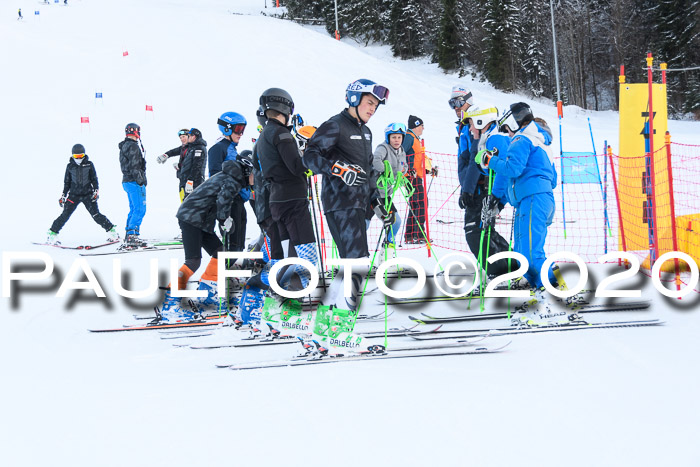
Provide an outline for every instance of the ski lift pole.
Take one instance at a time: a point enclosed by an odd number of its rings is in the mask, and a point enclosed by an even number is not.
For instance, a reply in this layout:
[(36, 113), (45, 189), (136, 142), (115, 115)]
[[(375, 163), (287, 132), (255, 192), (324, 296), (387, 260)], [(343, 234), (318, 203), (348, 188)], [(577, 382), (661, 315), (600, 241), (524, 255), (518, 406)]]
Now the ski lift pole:
[(550, 0), (550, 11), (552, 28), (553, 50), (554, 54), (555, 70), (557, 93), (557, 111), (559, 123), (560, 149), (560, 163), (562, 175), (562, 181), (561, 185), (562, 195), (562, 207), (564, 226), (564, 236), (566, 240), (566, 227), (565, 206), (565, 202), (563, 172), (563, 151), (562, 138), (561, 121), (563, 117), (563, 104), (561, 98), (558, 61), (557, 45), (554, 15), (553, 0)]
[(562, 118), (561, 113), (558, 118), (559, 122), (559, 128), (560, 150), (560, 163), (561, 179), (562, 207), (564, 234), (565, 241), (567, 237), (566, 226), (566, 217), (565, 204), (564, 175), (563, 158), (564, 160), (563, 152), (562, 131), (562, 127), (561, 122)]

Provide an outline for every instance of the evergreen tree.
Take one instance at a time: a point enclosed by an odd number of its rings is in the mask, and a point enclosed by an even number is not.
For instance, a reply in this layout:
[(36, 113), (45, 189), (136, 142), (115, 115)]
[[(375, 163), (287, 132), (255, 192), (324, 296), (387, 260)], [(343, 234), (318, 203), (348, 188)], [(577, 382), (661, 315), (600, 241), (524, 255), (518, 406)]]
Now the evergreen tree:
[(424, 44), (427, 33), (424, 25), (420, 7), (420, 2), (416, 0), (407, 0), (404, 2), (393, 2), (390, 14), (390, 22), (389, 42), (392, 48), (393, 54), (403, 59), (408, 59), (420, 56), (424, 53)]
[(549, 81), (549, 72), (553, 62), (547, 58), (552, 49), (551, 42), (551, 24), (547, 27), (550, 20), (549, 5), (548, 0), (522, 0), (520, 7), (521, 36), (523, 45), (521, 57), (523, 82), (528, 90), (535, 96), (552, 95), (547, 88)]
[(484, 44), (487, 56), (484, 65), (484, 70), (488, 80), (498, 88), (510, 90), (517, 88), (517, 79), (515, 71), (517, 66), (518, 51), (521, 50), (519, 13), (515, 0), (491, 0), (486, 4), (484, 26), (485, 31)]
[(457, 6), (457, 0), (442, 0), (443, 7), (440, 18), (440, 24), (435, 57), (438, 64), (445, 71), (455, 70), (460, 63), (459, 56), (459, 50), (460, 42)]
[[(698, 24), (695, 14), (698, 8), (698, 0), (659, 0), (657, 5), (651, 8), (649, 17), (653, 19), (653, 31), (651, 47), (655, 58), (655, 63), (666, 62), (670, 68), (685, 68), (693, 65), (691, 46), (696, 40), (698, 32)], [(673, 113), (690, 110), (696, 110), (697, 104), (693, 102), (695, 98), (688, 74), (681, 72), (669, 72), (668, 76), (669, 106)], [(686, 106), (686, 102), (691, 104), (690, 108)]]

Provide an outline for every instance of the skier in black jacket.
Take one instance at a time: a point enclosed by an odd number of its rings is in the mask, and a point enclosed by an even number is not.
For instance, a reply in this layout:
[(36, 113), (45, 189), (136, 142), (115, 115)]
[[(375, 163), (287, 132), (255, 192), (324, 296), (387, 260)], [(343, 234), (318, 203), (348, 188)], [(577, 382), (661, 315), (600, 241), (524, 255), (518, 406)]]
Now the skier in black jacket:
[(81, 144), (77, 144), (72, 147), (72, 156), (67, 165), (64, 177), (64, 188), (58, 204), (64, 209), (61, 214), (53, 223), (48, 233), (47, 244), (59, 244), (57, 236), (60, 231), (77, 207), (82, 203), (95, 221), (109, 233), (107, 242), (114, 242), (119, 241), (119, 236), (114, 225), (104, 215), (99, 212), (97, 201), (99, 197), (99, 184), (95, 168), (93, 164), (85, 153), (85, 147)]
[(207, 143), (202, 137), (201, 131), (193, 127), (188, 134), (188, 140), (186, 148), (179, 162), (178, 177), (180, 181), (179, 188), (180, 196), (182, 202), (196, 188), (204, 182), (205, 178), (205, 168), (207, 160)]
[[(176, 176), (179, 181), (179, 170), (186, 153), (189, 136), (189, 129), (182, 129), (178, 131), (178, 136), (181, 142), (180, 146), (165, 152), (157, 157), (157, 162), (160, 164), (164, 164), (170, 157), (178, 157), (178, 160), (173, 165), (176, 171)], [(181, 203), (184, 198), (182, 190), (179, 194), (180, 195)]]
[[(277, 262), (284, 259), (283, 240), (287, 237), (297, 256), (317, 266), (318, 258), (312, 220), (309, 212), (306, 168), (302, 162), (298, 146), (287, 125), (294, 111), (294, 103), (290, 94), (281, 88), (270, 88), (263, 92), (259, 101), (267, 121), (256, 142), (254, 159), (258, 162), (260, 173), (269, 190), (266, 206), (260, 206), (261, 211), (268, 207), (271, 221), (266, 222), (266, 232), (269, 237), (270, 260), (266, 265), (261, 278), (265, 286), (269, 285), (269, 269)], [(258, 312), (262, 309), (264, 288), (251, 285), (250, 281), (246, 284), (239, 308), (239, 318), (244, 322), (259, 320)], [(293, 269), (300, 278), (302, 288), (307, 288), (311, 275), (306, 268), (296, 265)]]
[(140, 139), (140, 126), (134, 123), (128, 123), (125, 128), (126, 137), (119, 145), (120, 152), (119, 157), (121, 169), (123, 175), (122, 182), (123, 187), (128, 197), (130, 210), (127, 218), (126, 229), (125, 247), (132, 248), (146, 245), (139, 238), (141, 224), (146, 212), (146, 168), (145, 151)]
[[(205, 306), (218, 305), (217, 283), (218, 279), (218, 252), (223, 250), (223, 245), (214, 232), (216, 220), (228, 231), (234, 228), (233, 221), (229, 215), (233, 200), (241, 189), (251, 184), (252, 164), (248, 160), (226, 161), (222, 166), (223, 170), (207, 180), (183, 201), (176, 215), (181, 229), (185, 256), (185, 261), (178, 273), (178, 290), (186, 289), (188, 280), (201, 265), (202, 247), (212, 257), (201, 277), (198, 289), (207, 291), (207, 297), (199, 300), (200, 305)], [(172, 322), (182, 320), (191, 320), (196, 317), (192, 311), (180, 308), (179, 304), (180, 298), (171, 296), (169, 289), (166, 294), (161, 315), (164, 322)]]
[[(360, 79), (350, 84), (346, 91), (346, 99), (349, 107), (320, 126), (309, 141), (303, 156), (304, 164), (315, 173), (323, 175), (322, 199), (328, 226), (336, 244), (341, 258), (367, 258), (369, 254), (365, 224), (366, 209), (369, 204), (386, 226), (393, 224), (392, 212), (387, 212), (379, 198), (375, 183), (379, 175), (373, 167), (372, 133), (366, 125), (380, 104), (384, 104), (390, 91), (370, 80)], [(342, 274), (337, 275), (323, 300), (324, 304), (355, 311), (357, 304), (357, 295), (367, 270), (355, 267), (352, 276), (352, 297), (343, 297)]]

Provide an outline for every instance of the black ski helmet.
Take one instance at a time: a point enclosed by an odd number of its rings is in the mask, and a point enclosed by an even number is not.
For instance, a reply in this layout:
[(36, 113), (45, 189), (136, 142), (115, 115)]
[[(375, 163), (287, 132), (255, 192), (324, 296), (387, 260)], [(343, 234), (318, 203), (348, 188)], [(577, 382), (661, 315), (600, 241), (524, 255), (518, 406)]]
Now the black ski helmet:
[(86, 151), (85, 150), (84, 146), (81, 144), (75, 144), (72, 148), (72, 153), (73, 155), (78, 154), (85, 154)]
[(519, 129), (531, 122), (535, 118), (530, 107), (527, 103), (521, 102), (517, 103), (511, 104), (510, 108), (510, 112), (515, 120), (517, 124)]
[(136, 136), (139, 140), (140, 138), (140, 127), (138, 124), (134, 123), (128, 123), (125, 128), (125, 132), (127, 136), (131, 135)]
[(269, 88), (263, 92), (259, 100), (260, 105), (264, 111), (271, 110), (275, 110), (287, 116), (288, 117), (294, 113), (294, 103), (290, 94), (285, 90), (278, 88)]
[(237, 155), (236, 160), (239, 162), (244, 176), (246, 180), (253, 171), (253, 167), (252, 150), (245, 150), (238, 154)]

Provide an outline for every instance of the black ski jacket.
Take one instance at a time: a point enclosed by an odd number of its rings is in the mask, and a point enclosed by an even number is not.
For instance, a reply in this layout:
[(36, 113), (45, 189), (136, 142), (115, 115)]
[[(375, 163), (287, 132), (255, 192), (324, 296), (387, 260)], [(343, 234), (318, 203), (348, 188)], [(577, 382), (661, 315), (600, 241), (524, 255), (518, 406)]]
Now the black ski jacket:
[(232, 204), (234, 199), (242, 188), (247, 185), (247, 180), (244, 184), (243, 173), (239, 163), (235, 161), (225, 161), (222, 165), (223, 170), (208, 179), (185, 199), (178, 210), (176, 216), (179, 220), (190, 224), (202, 230), (213, 233), (216, 220), (224, 221), (230, 214)]
[[(347, 109), (322, 124), (316, 131), (309, 141), (303, 156), (303, 163), (315, 173), (323, 175), (322, 199), (325, 212), (338, 210), (359, 208), (364, 211), (369, 204), (371, 199), (378, 196), (375, 182), (379, 175), (373, 167), (372, 134), (368, 127), (350, 115)], [(339, 160), (360, 166), (366, 172), (368, 181), (361, 186), (349, 186), (339, 177), (331, 175), (331, 169), (334, 163)]]
[(188, 180), (192, 180), (195, 188), (199, 186), (205, 179), (205, 170), (207, 158), (207, 142), (200, 137), (193, 142), (187, 144), (180, 158), (179, 167), (177, 174), (180, 181), (179, 188), (184, 188)]
[(257, 141), (253, 148), (253, 163), (254, 185), (253, 189), (255, 194), (254, 210), (257, 222), (260, 225), (267, 219), (271, 217), (269, 202), (271, 180), (264, 178), (257, 150)]
[(64, 177), (63, 197), (69, 194), (74, 197), (91, 194), (99, 188), (98, 180), (95, 168), (87, 155), (83, 157), (82, 161), (79, 165), (72, 156), (67, 165)]
[(135, 182), (141, 186), (147, 185), (146, 172), (146, 160), (138, 142), (128, 138), (124, 138), (126, 139), (118, 144), (120, 151), (119, 158), (122, 174), (123, 174), (122, 183)]
[(264, 128), (256, 144), (257, 153), (264, 178), (271, 181), (269, 203), (282, 202), (293, 200), (308, 199), (308, 188), (306, 174), (307, 169), (304, 165), (296, 142), (289, 129), (278, 121), (274, 119), (270, 119)]

